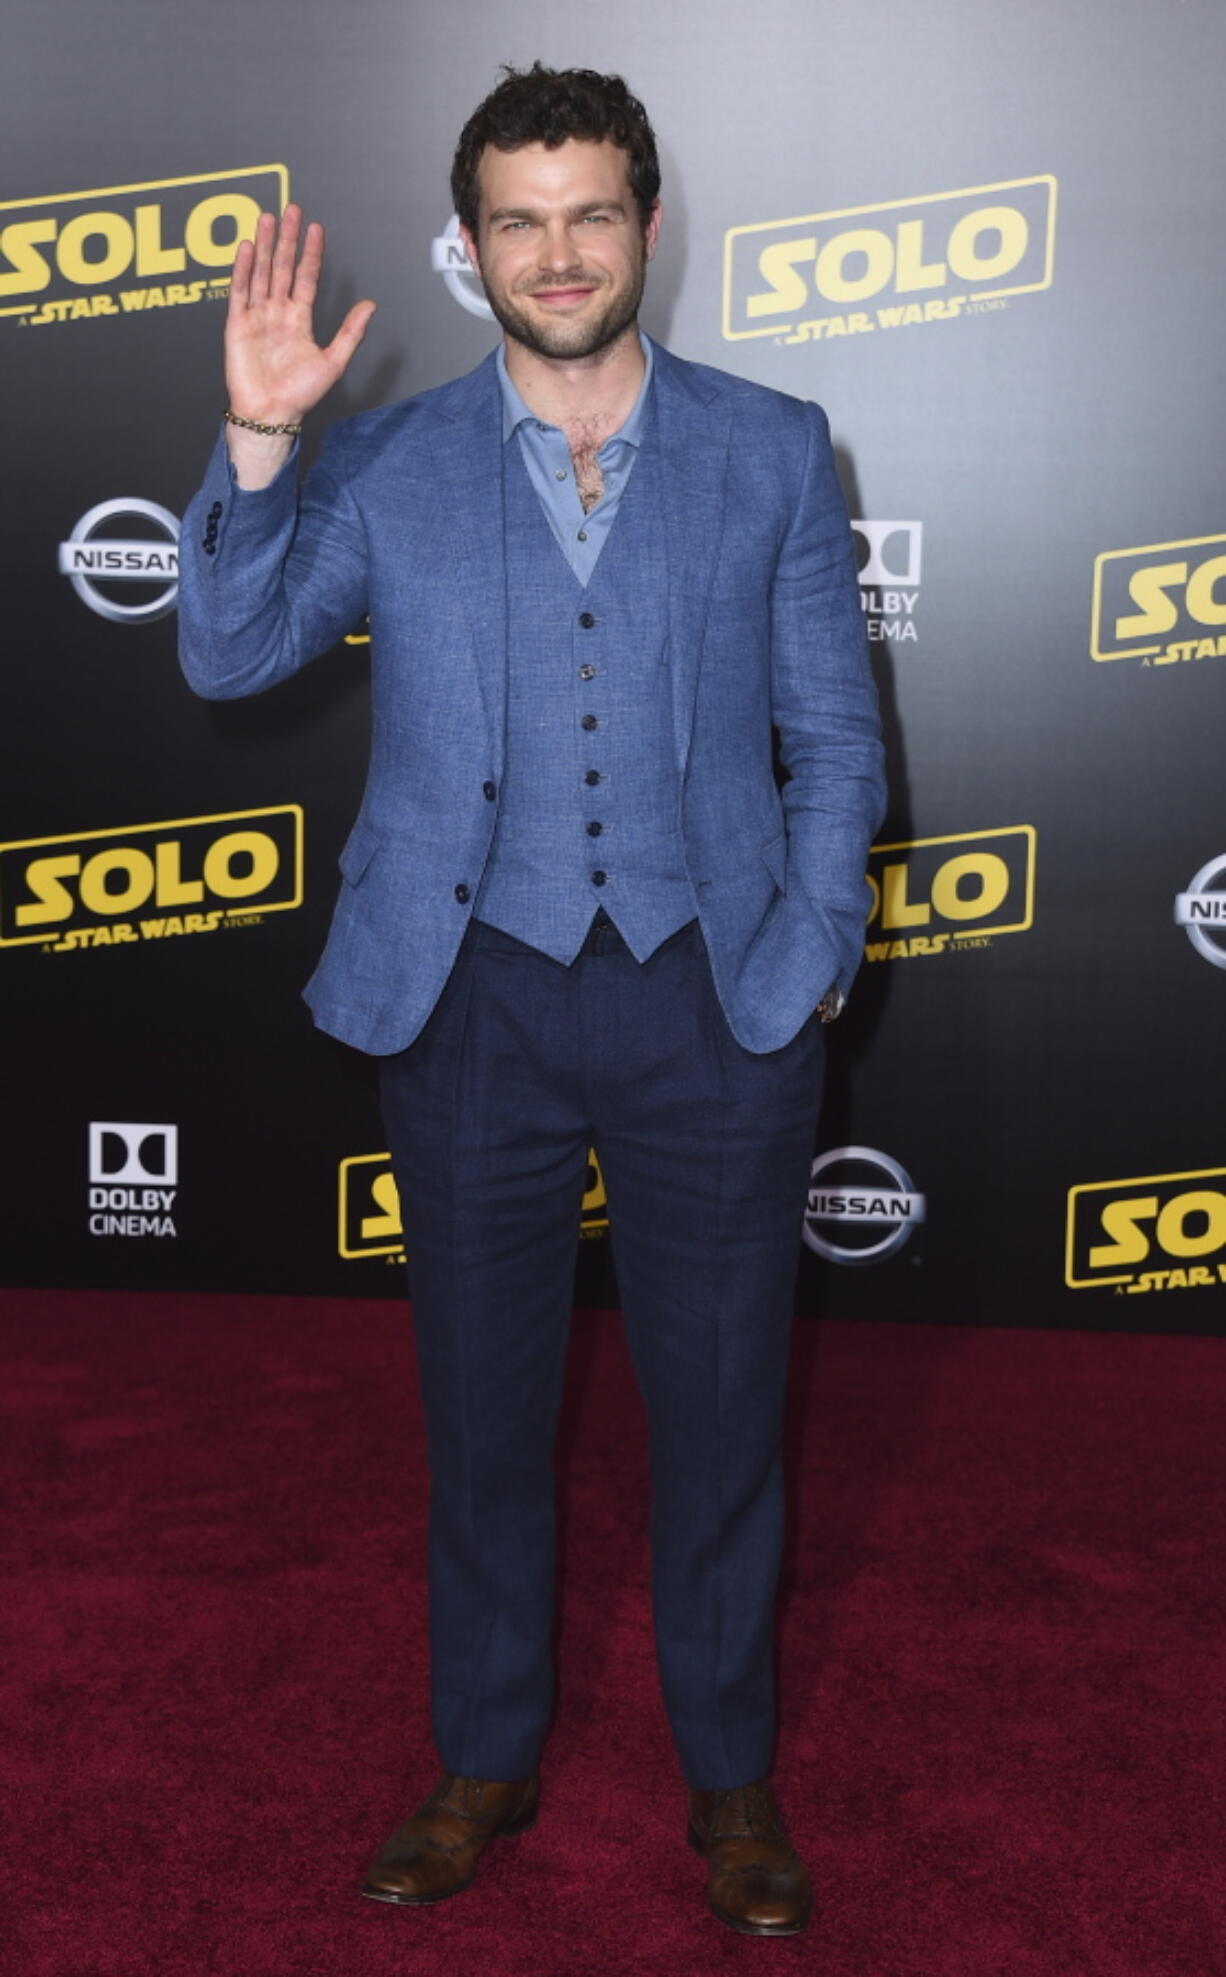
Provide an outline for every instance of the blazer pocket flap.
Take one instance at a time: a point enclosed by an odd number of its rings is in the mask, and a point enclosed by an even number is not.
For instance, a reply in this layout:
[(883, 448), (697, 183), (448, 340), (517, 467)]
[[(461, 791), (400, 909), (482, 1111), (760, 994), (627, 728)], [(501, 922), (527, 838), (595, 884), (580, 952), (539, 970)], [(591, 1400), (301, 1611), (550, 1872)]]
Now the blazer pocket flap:
[(376, 833), (359, 820), (354, 826), (340, 854), (338, 862), (341, 873), (350, 884), (358, 884), (382, 842)]

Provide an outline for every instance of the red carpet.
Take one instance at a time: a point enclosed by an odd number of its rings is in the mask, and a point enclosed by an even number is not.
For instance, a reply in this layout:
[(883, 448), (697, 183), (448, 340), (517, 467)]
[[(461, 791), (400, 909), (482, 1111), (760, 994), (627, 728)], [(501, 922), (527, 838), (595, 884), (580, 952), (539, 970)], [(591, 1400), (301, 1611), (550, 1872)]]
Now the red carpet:
[(423, 1466), (405, 1311), (393, 1302), (13, 1293), (0, 1297), (6, 1340), (4, 1726), (10, 1903), (0, 1958), (19, 1977), (383, 1977), (383, 1973), (702, 1973), (786, 1966), (839, 1977), (1207, 1977), (1222, 1969), (1222, 1344), (1208, 1339), (828, 1323), (798, 1328), (790, 1439), (794, 1513), (782, 1622), (780, 1798), (816, 1878), (818, 1921), (793, 1941), (745, 1941), (704, 1913), (701, 1865), (683, 1844), (683, 1797), (655, 1684), (645, 1586), (643, 1429), (615, 1317), (577, 1318), (561, 1459), (565, 1493), (559, 1719), (547, 1750), (542, 1817), (533, 1831), (488, 1853), (477, 1886), (440, 1907), (399, 1912), (353, 1892), (363, 1862), (433, 1780), (423, 1663)]

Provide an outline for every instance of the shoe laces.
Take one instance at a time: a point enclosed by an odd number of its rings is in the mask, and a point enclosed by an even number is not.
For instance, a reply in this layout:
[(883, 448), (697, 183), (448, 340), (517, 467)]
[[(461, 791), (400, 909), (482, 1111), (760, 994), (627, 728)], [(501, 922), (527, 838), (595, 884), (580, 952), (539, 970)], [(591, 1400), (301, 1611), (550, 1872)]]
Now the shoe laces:
[(453, 1774), (445, 1774), (433, 1796), (435, 1803), (455, 1816), (481, 1822), (488, 1816), (484, 1802), (485, 1780)]
[(769, 1785), (760, 1782), (739, 1788), (732, 1788), (717, 1794), (710, 1814), (709, 1829), (713, 1839), (768, 1837), (783, 1839), (784, 1831)]

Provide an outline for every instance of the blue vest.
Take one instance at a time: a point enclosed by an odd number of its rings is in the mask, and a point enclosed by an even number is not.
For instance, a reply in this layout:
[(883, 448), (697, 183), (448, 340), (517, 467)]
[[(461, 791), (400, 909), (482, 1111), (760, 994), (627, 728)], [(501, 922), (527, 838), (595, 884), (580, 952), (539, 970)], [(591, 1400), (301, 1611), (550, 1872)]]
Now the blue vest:
[(698, 912), (684, 860), (670, 688), (662, 495), (653, 420), (651, 416), (612, 529), (587, 586), (580, 583), (557, 546), (514, 440), (503, 447), (505, 542), (508, 612), (508, 683), (506, 764), (495, 836), (474, 907), (476, 916), (568, 965), (576, 957), (597, 906), (605, 909), (639, 962)]

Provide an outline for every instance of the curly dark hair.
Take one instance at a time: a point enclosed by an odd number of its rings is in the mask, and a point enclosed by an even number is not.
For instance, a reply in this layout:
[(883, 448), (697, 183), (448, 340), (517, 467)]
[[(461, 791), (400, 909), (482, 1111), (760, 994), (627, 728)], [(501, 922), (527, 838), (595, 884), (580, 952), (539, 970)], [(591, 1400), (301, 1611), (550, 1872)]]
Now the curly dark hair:
[(487, 145), (510, 152), (535, 142), (555, 150), (570, 138), (594, 142), (609, 141), (626, 153), (630, 185), (642, 227), (646, 227), (661, 184), (655, 137), (642, 104), (632, 95), (622, 77), (583, 69), (553, 70), (537, 62), (525, 71), (504, 65), (501, 81), (472, 114), (461, 133), (450, 174), (454, 208), (461, 222), (475, 237), (478, 226), (478, 164)]

